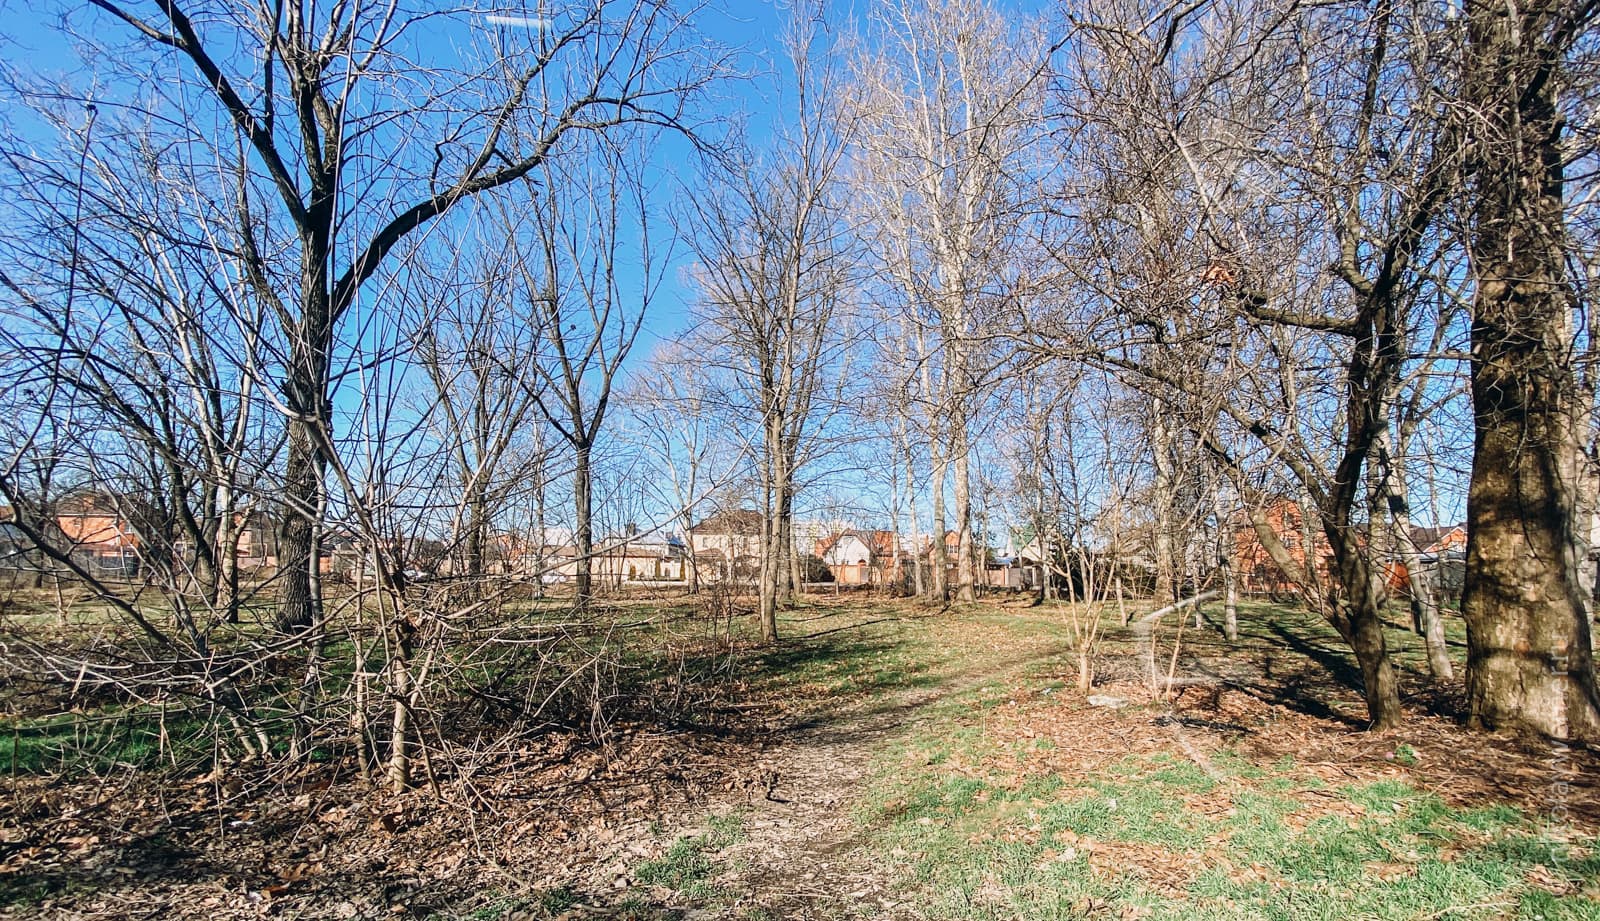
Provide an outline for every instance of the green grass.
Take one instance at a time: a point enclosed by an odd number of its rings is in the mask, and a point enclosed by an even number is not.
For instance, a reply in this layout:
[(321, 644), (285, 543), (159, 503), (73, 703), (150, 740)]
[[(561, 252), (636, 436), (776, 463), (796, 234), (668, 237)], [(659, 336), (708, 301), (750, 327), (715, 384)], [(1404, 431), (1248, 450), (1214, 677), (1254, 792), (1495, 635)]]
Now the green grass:
[(716, 897), (719, 893), (713, 879), (718, 868), (715, 854), (743, 839), (742, 818), (730, 815), (711, 817), (709, 830), (703, 834), (681, 837), (671, 843), (660, 857), (639, 865), (634, 871), (634, 878), (642, 884), (668, 888), (689, 899), (702, 901)]
[[(1090, 776), (1059, 776), (1033, 764), (1050, 746), (997, 737), (988, 727), (995, 711), (1017, 697), (1012, 686), (1056, 687), (1071, 667), (1061, 650), (1061, 625), (1046, 607), (1025, 614), (977, 612), (961, 615), (959, 624), (914, 624), (901, 629), (898, 649), (870, 645), (854, 666), (848, 650), (766, 663), (781, 671), (790, 665), (842, 692), (862, 688), (861, 670), (892, 663), (886, 687), (942, 687), (943, 697), (917, 709), (915, 723), (882, 750), (858, 817), (877, 858), (892, 864), (917, 915), (933, 919), (1075, 919), (1136, 917), (1167, 921), (1406, 921), (1478, 919), (1600, 921), (1593, 881), (1600, 879), (1600, 841), (1552, 841), (1534, 819), (1505, 804), (1452, 805), (1399, 779), (1332, 787), (1288, 756), (1258, 764), (1234, 748), (1215, 752), (1204, 769), (1179, 753), (1132, 756), (1108, 764)], [(1353, 664), (1328, 625), (1310, 613), (1249, 604), (1243, 613), (1245, 642), (1274, 649), (1274, 675), (1301, 675), (1338, 707), (1360, 706), (1330, 675), (1329, 662)], [(1393, 640), (1403, 669), (1426, 668), (1417, 638), (1397, 627)], [(1230, 655), (1210, 630), (1186, 634), (1185, 644), (1197, 655)], [(1410, 746), (1398, 745), (1393, 760), (1397, 767), (1416, 767), (1419, 755)], [(1107, 647), (1126, 653), (1132, 639), (1113, 629)]]
[[(1256, 787), (1258, 770), (1232, 770), (1220, 783), (1232, 806), (1222, 819), (1188, 810), (1185, 798), (1218, 792), (1219, 783), (1191, 766), (1155, 757), (1122, 763), (1105, 778), (1072, 783), (1034, 781), (1013, 792), (982, 778), (943, 775), (934, 764), (920, 772), (881, 776), (875, 788), (876, 810), (866, 817), (876, 848), (905, 864), (916, 904), (932, 919), (1049, 919), (1093, 916), (1094, 905), (1157, 919), (1316, 919), (1362, 921), (1435, 918), (1600, 919), (1600, 903), (1578, 895), (1550, 893), (1535, 884), (1542, 873), (1578, 889), (1600, 869), (1592, 841), (1586, 849), (1546, 838), (1514, 810), (1503, 807), (1460, 809), (1399, 783), (1382, 782), (1340, 791), (1343, 806), (1300, 826), (1290, 820), (1306, 804)], [(1138, 864), (1109, 869), (1090, 860), (1096, 849), (1130, 845), (1154, 865), (1184, 865), (1187, 855), (1202, 855), (1179, 891), (1150, 884)]]
[(194, 764), (209, 756), (204, 720), (177, 709), (164, 714), (148, 708), (109, 708), (90, 714), (71, 713), (35, 719), (11, 718), (0, 741), (0, 768), (13, 775), (76, 775), (101, 772), (119, 767), (157, 768), (164, 764)]

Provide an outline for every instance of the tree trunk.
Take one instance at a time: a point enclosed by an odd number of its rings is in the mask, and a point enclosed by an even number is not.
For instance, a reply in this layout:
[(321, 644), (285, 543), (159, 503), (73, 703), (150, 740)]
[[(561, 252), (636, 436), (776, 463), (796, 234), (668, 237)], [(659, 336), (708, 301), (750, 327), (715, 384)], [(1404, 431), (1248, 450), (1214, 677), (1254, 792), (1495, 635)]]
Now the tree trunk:
[(699, 594), (701, 580), (697, 554), (692, 531), (693, 521), (686, 511), (680, 518), (680, 528), (683, 541), (684, 564), (687, 568), (687, 582), (689, 594), (694, 595)]
[(954, 444), (955, 451), (954, 464), (956, 513), (958, 527), (957, 600), (966, 603), (976, 602), (976, 549), (973, 537), (970, 466), (970, 446), (964, 418), (955, 421)]
[(784, 538), (782, 523), (783, 487), (786, 471), (785, 459), (781, 450), (782, 416), (769, 409), (764, 435), (763, 449), (765, 457), (763, 465), (764, 496), (758, 594), (758, 613), (763, 643), (775, 643), (778, 639), (776, 611), (785, 575)]
[(534, 501), (533, 544), (535, 579), (534, 596), (539, 599), (543, 599), (545, 595), (544, 587), (545, 571), (547, 560), (545, 553), (546, 541), (546, 499), (544, 473), (545, 458), (542, 433), (542, 427), (535, 427), (535, 453), (539, 459), (534, 478)]
[(576, 605), (581, 612), (587, 613), (593, 596), (592, 562), (593, 548), (591, 446), (585, 441), (575, 445), (574, 484), (576, 571), (575, 579)]
[(1173, 446), (1174, 438), (1164, 401), (1157, 400), (1152, 408), (1151, 432), (1153, 456), (1153, 489), (1155, 504), (1155, 515), (1152, 545), (1156, 570), (1154, 601), (1159, 606), (1173, 603), (1177, 600), (1175, 555), (1173, 545), (1173, 522), (1177, 476), (1173, 461)]
[(1372, 729), (1381, 731), (1398, 727), (1403, 718), (1397, 677), (1387, 653), (1381, 620), (1367, 595), (1359, 608), (1353, 603), (1344, 615), (1335, 617), (1335, 625), (1355, 654), (1362, 676), (1362, 691), (1368, 711)]
[(407, 620), (397, 617), (394, 632), (395, 650), (391, 661), (390, 696), (392, 704), (389, 757), (386, 772), (386, 779), (392, 793), (403, 793), (410, 785), (410, 763), (408, 746), (410, 741), (409, 706), (412, 691), (410, 668), (414, 631)]
[(1223, 564), (1224, 596), (1224, 631), (1225, 639), (1232, 644), (1238, 642), (1238, 610), (1237, 577), (1230, 562)]
[[(1362, 690), (1373, 729), (1382, 730), (1397, 727), (1403, 718), (1397, 677), (1388, 658), (1381, 618), (1369, 590), (1369, 575), (1362, 548), (1338, 527), (1328, 525), (1333, 516), (1324, 515), (1323, 530), (1333, 550), (1346, 599), (1323, 597), (1321, 601), (1326, 617), (1350, 647), (1360, 667), (1363, 685)], [(1303, 592), (1314, 592), (1316, 584), (1311, 577), (1315, 547), (1307, 544), (1306, 562), (1303, 566), (1292, 558), (1257, 503), (1248, 503), (1247, 512), (1259, 542), (1272, 560)]]
[(467, 532), (462, 574), (473, 580), (471, 591), (481, 591), (481, 579), (486, 573), (486, 552), (488, 521), (488, 503), (481, 474), (468, 473), (469, 481), (466, 499)]
[(781, 576), (782, 556), (782, 537), (775, 515), (767, 521), (763, 536), (759, 592), (759, 616), (762, 642), (769, 644), (777, 642), (778, 638), (776, 611), (777, 607), (778, 585)]
[(285, 473), (283, 509), (279, 532), (278, 579), (280, 584), (276, 625), (281, 632), (292, 633), (307, 629), (319, 618), (320, 598), (314, 590), (314, 570), (319, 565), (320, 550), (314, 518), (320, 506), (319, 496), (323, 474), (323, 463), (311, 420), (292, 417), (288, 423), (288, 443)]
[(778, 513), (776, 522), (779, 546), (779, 559), (777, 577), (776, 596), (778, 604), (793, 606), (799, 581), (796, 575), (797, 560), (793, 537), (793, 513), (792, 462), (786, 458), (783, 468), (784, 475), (779, 485)]
[(906, 487), (908, 502), (908, 512), (911, 526), (909, 531), (913, 574), (913, 589), (915, 597), (924, 597), (928, 592), (925, 578), (923, 557), (917, 539), (920, 527), (920, 522), (916, 497), (914, 457), (908, 440), (903, 446), (906, 476)]
[(1454, 677), (1454, 670), (1449, 655), (1440, 611), (1431, 587), (1423, 576), (1421, 557), (1410, 537), (1411, 527), (1408, 508), (1402, 486), (1396, 484), (1391, 486), (1389, 498), (1395, 542), (1401, 564), (1406, 568), (1410, 607), (1413, 619), (1423, 637), (1427, 654), (1430, 674), (1435, 678), (1450, 679)]
[(218, 505), (220, 513), (216, 536), (217, 556), (216, 589), (212, 604), (220, 611), (220, 618), (224, 623), (235, 624), (239, 622), (238, 588), (238, 557), (241, 534), (240, 522), (236, 520), (234, 492), (230, 485), (224, 484), (218, 491)]
[(942, 603), (949, 599), (948, 576), (948, 556), (945, 543), (946, 525), (944, 502), (944, 481), (949, 467), (935, 437), (930, 446), (931, 466), (930, 501), (932, 522), (934, 532), (929, 553), (929, 566), (928, 599)]
[(1213, 512), (1217, 525), (1217, 562), (1219, 579), (1222, 583), (1224, 612), (1223, 632), (1226, 640), (1231, 643), (1238, 642), (1237, 593), (1237, 577), (1233, 564), (1233, 556), (1236, 550), (1233, 532), (1224, 510), (1221, 489), (1212, 488)]
[(1372, 729), (1381, 731), (1398, 727), (1403, 720), (1398, 679), (1388, 655), (1380, 609), (1381, 598), (1372, 592), (1371, 566), (1358, 542), (1335, 535), (1332, 528), (1326, 528), (1346, 599), (1328, 599), (1329, 619), (1353, 651), (1361, 671), (1363, 696), (1366, 702)]
[(1600, 701), (1595, 684), (1589, 617), (1577, 560), (1576, 517), (1580, 409), (1571, 359), (1573, 293), (1565, 276), (1564, 123), (1556, 98), (1566, 47), (1552, 47), (1548, 40), (1568, 8), (1552, 1), (1513, 7), (1476, 0), (1468, 5), (1468, 46), (1464, 94), (1475, 119), (1479, 159), (1475, 165), (1474, 266), (1478, 274), (1471, 334), (1474, 458), (1468, 498), (1468, 540), (1463, 614), (1468, 630), (1468, 698), (1473, 725), (1519, 729), (1559, 739), (1600, 737)]

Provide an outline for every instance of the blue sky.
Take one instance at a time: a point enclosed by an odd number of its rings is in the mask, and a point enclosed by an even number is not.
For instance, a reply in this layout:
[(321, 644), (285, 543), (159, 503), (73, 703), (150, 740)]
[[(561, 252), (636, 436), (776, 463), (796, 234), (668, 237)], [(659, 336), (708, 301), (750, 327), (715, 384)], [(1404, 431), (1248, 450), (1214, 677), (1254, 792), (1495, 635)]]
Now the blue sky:
[[(781, 107), (783, 94), (792, 77), (780, 43), (789, 14), (789, 4), (780, 0), (738, 0), (707, 5), (694, 15), (694, 31), (729, 52), (729, 64), (737, 76), (718, 82), (702, 104), (701, 118), (739, 123), (747, 137), (759, 145), (771, 134), (773, 113)], [(24, 72), (66, 76), (72, 83), (88, 84), (67, 29), (114, 42), (133, 32), (109, 14), (80, 3), (51, 0), (0, 0), (0, 60)], [(660, 344), (683, 334), (694, 290), (683, 282), (691, 258), (686, 243), (677, 242), (631, 361), (639, 362)], [(482, 15), (466, 12), (441, 18), (431, 34), (439, 45), (415, 50), (416, 59), (464, 59), (483, 52), (488, 43), (519, 40), (517, 26), (489, 24)], [(665, 212), (671, 201), (697, 182), (695, 159), (683, 140), (667, 137), (659, 144), (650, 176), (657, 206), (652, 220), (651, 237), (660, 251), (671, 235)], [(16, 107), (0, 107), (0, 118), (26, 139), (41, 129), (21, 121), (28, 117)], [(161, 18), (151, 4), (130, 0), (130, 8), (156, 22)], [(514, 2), (491, 4), (502, 9), (519, 5)], [(108, 86), (108, 93), (115, 96), (119, 87)], [(41, 144), (54, 141), (39, 133)], [(175, 69), (187, 64), (174, 61)]]

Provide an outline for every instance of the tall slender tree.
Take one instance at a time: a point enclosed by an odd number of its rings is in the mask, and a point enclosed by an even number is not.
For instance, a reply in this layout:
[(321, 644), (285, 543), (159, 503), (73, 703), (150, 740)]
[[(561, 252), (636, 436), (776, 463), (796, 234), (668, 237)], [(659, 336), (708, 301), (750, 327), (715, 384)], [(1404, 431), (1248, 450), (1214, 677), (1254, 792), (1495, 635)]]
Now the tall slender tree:
[(852, 245), (841, 212), (838, 178), (850, 134), (834, 104), (837, 80), (826, 48), (816, 48), (825, 29), (820, 8), (809, 6), (795, 10), (786, 42), (795, 80), (793, 119), (758, 162), (740, 162), (724, 173), (721, 191), (698, 199), (690, 222), (696, 232), (705, 333), (738, 382), (761, 433), (759, 465), (763, 487), (763, 528), (758, 613), (764, 642), (777, 641), (777, 608), (793, 596), (795, 495), (799, 468), (809, 441), (814, 438), (841, 362), (846, 318), (843, 309), (851, 274)]

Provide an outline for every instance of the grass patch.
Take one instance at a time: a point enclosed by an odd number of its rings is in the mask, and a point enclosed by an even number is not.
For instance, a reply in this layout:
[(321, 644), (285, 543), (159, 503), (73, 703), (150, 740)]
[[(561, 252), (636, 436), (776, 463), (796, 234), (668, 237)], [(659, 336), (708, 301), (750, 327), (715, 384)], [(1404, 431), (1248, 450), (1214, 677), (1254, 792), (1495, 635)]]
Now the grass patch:
[[(1067, 660), (1047, 657), (1060, 647), (1059, 625), (1046, 607), (1031, 615), (968, 614), (939, 634), (914, 635), (906, 650), (929, 658), (928, 668), (900, 662), (901, 673), (934, 677), (959, 667), (947, 644), (965, 641), (968, 672), (994, 668), (994, 677), (964, 685), (948, 680), (941, 700), (919, 709), (916, 725), (882, 751), (859, 817), (879, 858), (897, 867), (915, 914), (932, 919), (1063, 919), (1133, 917), (1179, 921), (1419, 921), (1423, 919), (1600, 919), (1593, 881), (1600, 878), (1600, 841), (1554, 842), (1523, 812), (1504, 804), (1453, 805), (1398, 778), (1331, 787), (1314, 769), (1286, 756), (1259, 763), (1228, 746), (1207, 756), (1205, 767), (1172, 751), (1099, 762), (1091, 774), (1053, 774), (1050, 766), (1072, 758), (1070, 738), (1025, 743), (1001, 728), (1016, 722), (1017, 680), (1056, 679)], [(1241, 613), (1246, 642), (1270, 649), (1275, 674), (1316, 676), (1316, 688), (1337, 687), (1329, 667), (1349, 658), (1325, 623), (1307, 613), (1249, 604)], [(1197, 631), (1196, 654), (1235, 655), (1205, 631)], [(1418, 752), (1399, 744), (1392, 760), (1401, 767), (1417, 767)], [(826, 663), (832, 674), (850, 674), (851, 666), (835, 658)], [(1419, 645), (1397, 629), (1396, 643)], [(1130, 643), (1114, 630), (1109, 643)]]
[(673, 890), (683, 897), (699, 901), (711, 899), (719, 894), (712, 878), (719, 867), (715, 858), (718, 852), (738, 842), (743, 836), (742, 819), (736, 815), (711, 817), (709, 830), (703, 834), (681, 837), (669, 845), (661, 857), (642, 864), (634, 870), (635, 879), (645, 885), (660, 886)]
[[(1577, 893), (1600, 869), (1594, 848), (1548, 840), (1509, 807), (1456, 808), (1402, 783), (1387, 781), (1344, 789), (1326, 813), (1253, 780), (1274, 778), (1264, 770), (1232, 772), (1224, 787), (1193, 766), (1158, 757), (1115, 764), (1105, 777), (1070, 785), (1059, 778), (1036, 779), (1012, 791), (978, 778), (948, 775), (931, 763), (913, 776), (879, 777), (896, 791), (872, 817), (876, 847), (910, 869), (915, 902), (931, 919), (1053, 919), (1086, 917), (1102, 906), (1109, 917), (1134, 916), (1157, 919), (1391, 921), (1439, 918), (1600, 919), (1600, 904)], [(1196, 798), (1226, 794), (1225, 816), (1190, 808)]]
[(0, 738), (0, 766), (12, 775), (73, 776), (103, 772), (120, 767), (155, 768), (164, 765), (194, 765), (208, 760), (210, 752), (205, 721), (180, 710), (163, 713), (144, 709), (107, 709), (88, 714), (72, 713), (34, 719), (11, 718), (5, 736)]

